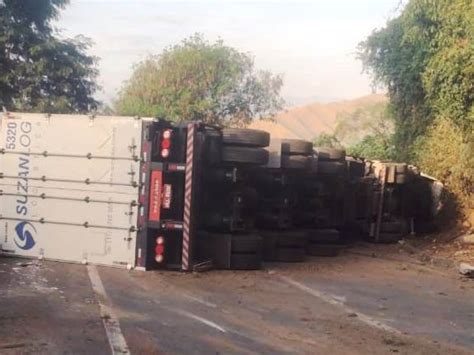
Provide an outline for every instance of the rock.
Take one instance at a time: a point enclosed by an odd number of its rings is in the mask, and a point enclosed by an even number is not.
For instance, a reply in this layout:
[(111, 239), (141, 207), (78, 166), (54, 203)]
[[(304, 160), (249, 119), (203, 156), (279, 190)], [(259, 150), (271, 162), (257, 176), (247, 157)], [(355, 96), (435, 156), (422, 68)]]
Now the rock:
[(474, 244), (474, 234), (468, 234), (461, 236), (461, 238), (460, 238), (463, 244), (467, 244), (472, 245)]
[(470, 277), (474, 277), (474, 266), (470, 264), (466, 263), (461, 263), (459, 266), (459, 272), (463, 275)]
[(474, 211), (473, 211), (468, 214), (468, 215), (465, 222), (468, 227), (466, 228), (471, 228), (469, 229), (474, 230)]

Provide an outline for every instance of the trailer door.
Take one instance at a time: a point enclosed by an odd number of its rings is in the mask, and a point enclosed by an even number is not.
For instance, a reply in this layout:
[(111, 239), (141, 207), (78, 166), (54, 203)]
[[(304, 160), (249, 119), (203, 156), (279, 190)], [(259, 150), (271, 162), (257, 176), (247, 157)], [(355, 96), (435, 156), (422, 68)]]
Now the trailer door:
[(141, 120), (128, 117), (99, 117), (91, 118), (86, 116), (25, 114), (13, 113), (1, 118), (0, 183), (0, 247), (2, 252), (14, 255), (75, 262), (86, 262), (106, 265), (135, 266), (136, 229), (140, 163), (138, 157), (141, 147)]

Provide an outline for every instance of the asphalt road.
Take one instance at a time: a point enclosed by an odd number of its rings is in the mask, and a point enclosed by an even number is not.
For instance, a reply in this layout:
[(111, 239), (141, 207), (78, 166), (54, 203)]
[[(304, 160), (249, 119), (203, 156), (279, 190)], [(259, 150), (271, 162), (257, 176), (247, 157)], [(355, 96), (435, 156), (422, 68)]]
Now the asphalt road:
[(274, 354), (278, 353), (337, 354), (395, 353), (418, 354), (474, 354), (474, 282), (460, 278), (454, 271), (433, 269), (397, 255), (388, 259), (347, 253), (335, 258), (313, 258), (302, 264), (269, 264), (266, 270), (251, 272), (212, 271), (198, 274), (187, 274), (171, 272), (143, 272), (79, 265), (5, 258), (0, 259), (0, 354), (44, 353), (49, 354), (88, 354), (129, 353), (136, 354), (181, 353), (185, 354), (240, 353)]

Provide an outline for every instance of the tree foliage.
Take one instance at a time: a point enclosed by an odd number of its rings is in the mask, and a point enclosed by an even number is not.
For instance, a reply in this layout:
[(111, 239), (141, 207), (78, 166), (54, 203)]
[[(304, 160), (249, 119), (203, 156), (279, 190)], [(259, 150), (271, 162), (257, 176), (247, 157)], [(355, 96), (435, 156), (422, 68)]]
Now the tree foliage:
[(465, 142), (472, 133), (473, 122), (474, 72), (474, 6), (472, 0), (410, 0), (399, 16), (389, 21), (384, 28), (375, 31), (359, 46), (359, 56), (362, 60), (366, 70), (372, 73), (375, 81), (388, 87), (392, 107), (395, 114), (395, 140), (400, 158), (407, 159), (413, 157), (413, 145), (417, 138), (424, 135), (427, 129), (438, 116), (449, 117), (461, 130)]
[(474, 208), (474, 141), (467, 144), (463, 144), (461, 130), (451, 119), (441, 118), (436, 119), (433, 125), (429, 127), (426, 135), (419, 138), (415, 144), (416, 160), (423, 171), (442, 180), (445, 184), (447, 189), (456, 196), (461, 204), (470, 208)]
[(393, 145), (385, 139), (384, 139), (379, 135), (372, 134), (368, 134), (359, 141), (347, 147), (347, 153), (352, 156), (361, 157), (368, 159), (377, 160), (389, 160), (393, 159)]
[(313, 140), (313, 143), (315, 147), (323, 147), (338, 148), (342, 148), (342, 146), (340, 142), (335, 134), (321, 133)]
[(411, 160), (419, 164), (421, 168), (445, 182), (449, 192), (467, 207), (469, 202), (473, 204), (474, 165), (474, 2), (470, 0), (410, 0), (399, 16), (389, 21), (386, 27), (375, 31), (359, 46), (359, 55), (368, 71), (372, 73), (375, 81), (387, 86), (394, 115), (395, 125), (394, 142), (398, 158)]
[(34, 111), (58, 113), (75, 112), (85, 112), (95, 108), (97, 103), (92, 96), (97, 88), (95, 79), (98, 73), (95, 67), (96, 59), (87, 55), (86, 51), (90, 44), (89, 40), (81, 36), (71, 39), (59, 39), (50, 23), (69, 2), (69, 0), (1, 0), (0, 5), (0, 106), (4, 106), (10, 110)]
[(350, 113), (345, 112), (337, 116), (335, 129), (333, 134), (328, 134), (324, 133), (318, 136), (314, 141), (316, 146), (323, 146), (337, 148), (346, 147), (347, 153), (351, 155), (371, 159), (393, 159), (394, 155), (393, 134), (393, 122), (392, 115), (386, 103), (380, 102), (361, 107)]
[(393, 133), (393, 118), (389, 108), (385, 102), (378, 102), (359, 108), (352, 112), (348, 113), (344, 112), (338, 115), (336, 119), (336, 125), (334, 133), (340, 142), (347, 146), (357, 143), (363, 138), (368, 135), (373, 135), (378, 137), (388, 145)]
[(265, 71), (256, 71), (252, 57), (224, 44), (221, 40), (214, 43), (207, 42), (201, 35), (196, 34), (165, 50), (159, 55), (150, 57), (137, 65), (130, 79), (123, 86), (115, 104), (116, 112), (126, 115), (161, 116), (175, 121), (184, 120), (201, 120), (210, 124), (232, 125), (243, 126), (251, 122), (254, 118), (272, 117), (281, 108), (283, 103), (280, 97), (280, 90), (282, 86), (282, 78)]

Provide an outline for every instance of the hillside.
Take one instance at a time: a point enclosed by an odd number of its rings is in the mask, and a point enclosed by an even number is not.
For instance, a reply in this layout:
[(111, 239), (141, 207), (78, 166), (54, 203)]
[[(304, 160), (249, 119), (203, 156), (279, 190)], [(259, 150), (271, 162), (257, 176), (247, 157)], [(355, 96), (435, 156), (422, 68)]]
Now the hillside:
[(308, 140), (312, 140), (321, 133), (330, 133), (334, 128), (337, 116), (341, 113), (350, 113), (369, 104), (380, 102), (387, 101), (386, 96), (381, 94), (374, 94), (355, 99), (329, 103), (325, 104), (316, 102), (308, 105), (290, 108), (279, 114), (275, 118), (275, 122), (265, 121), (256, 121), (251, 124), (249, 128), (260, 129), (270, 132), (274, 137), (283, 138), (300, 138)]

